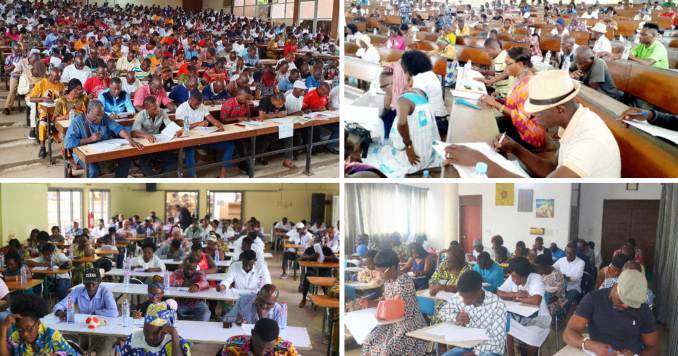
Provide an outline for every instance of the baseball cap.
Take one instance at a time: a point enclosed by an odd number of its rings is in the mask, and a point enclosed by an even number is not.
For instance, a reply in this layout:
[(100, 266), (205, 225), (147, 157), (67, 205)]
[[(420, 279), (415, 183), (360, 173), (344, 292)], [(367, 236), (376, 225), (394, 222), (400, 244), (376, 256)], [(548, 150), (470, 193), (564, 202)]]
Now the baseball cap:
[(293, 87), (295, 89), (304, 89), (304, 90), (308, 89), (304, 82), (299, 80), (298, 80), (294, 82)]
[(83, 283), (97, 283), (99, 280), (101, 276), (99, 269), (93, 268), (89, 268), (87, 269), (86, 269), (84, 274)]
[(295, 225), (296, 230), (297, 229), (301, 229), (305, 228), (305, 225), (303, 223), (299, 222)]

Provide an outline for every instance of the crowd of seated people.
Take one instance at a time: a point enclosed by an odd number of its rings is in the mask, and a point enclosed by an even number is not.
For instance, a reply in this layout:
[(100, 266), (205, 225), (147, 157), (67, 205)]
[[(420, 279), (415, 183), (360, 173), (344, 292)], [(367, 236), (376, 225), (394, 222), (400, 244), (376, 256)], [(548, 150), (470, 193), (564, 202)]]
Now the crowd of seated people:
[[(28, 138), (39, 142), (38, 158), (46, 158), (49, 136), (63, 143), (66, 150), (112, 138), (121, 138), (139, 149), (138, 165), (144, 176), (167, 172), (177, 165), (176, 151), (144, 155), (142, 142), (154, 143), (162, 130), (178, 120), (189, 120), (191, 129), (209, 125), (222, 131), (224, 125), (253, 120), (264, 120), (316, 111), (339, 110), (338, 50), (335, 42), (323, 28), (314, 33), (299, 26), (278, 25), (261, 18), (243, 18), (211, 10), (200, 12), (186, 12), (180, 8), (85, 5), (69, 0), (46, 3), (3, 4), (0, 8), (0, 43), (11, 48), (12, 53), (3, 59), (4, 71), (9, 77), (9, 86), (4, 113), (10, 115), (18, 95), (25, 95), (30, 123)], [(223, 152), (223, 160), (231, 160), (234, 154), (247, 155), (249, 144), (237, 141), (216, 143), (196, 148)], [(329, 130), (332, 138), (338, 138), (338, 125), (325, 125), (313, 134), (316, 141)], [(128, 177), (131, 161), (118, 159), (115, 177)], [(195, 176), (195, 146), (185, 156), (189, 176)], [(257, 153), (267, 150), (276, 137), (266, 136), (257, 148)], [(70, 121), (63, 138), (55, 129), (55, 122), (64, 120)], [(293, 139), (302, 144), (308, 135), (298, 134), (280, 144), (291, 148)], [(289, 152), (282, 165), (288, 168), (295, 168), (292, 160), (298, 152)], [(314, 152), (324, 150), (338, 154), (337, 144), (316, 147)], [(91, 165), (90, 178), (104, 174), (97, 165)], [(229, 165), (224, 165), (218, 176), (223, 177)], [(83, 163), (75, 156), (75, 164), (82, 168)], [(238, 166), (247, 172), (247, 163)], [(180, 129), (175, 136), (187, 135)], [(275, 102), (275, 115), (269, 115), (274, 106)], [(267, 164), (263, 158), (258, 163)]]

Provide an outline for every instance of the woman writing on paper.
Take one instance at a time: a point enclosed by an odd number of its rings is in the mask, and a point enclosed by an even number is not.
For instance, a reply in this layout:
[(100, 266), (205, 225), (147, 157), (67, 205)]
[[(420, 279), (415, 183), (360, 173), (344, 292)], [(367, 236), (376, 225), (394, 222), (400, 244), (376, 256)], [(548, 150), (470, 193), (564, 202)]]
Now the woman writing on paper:
[[(472, 269), (470, 265), (466, 263), (465, 257), (465, 253), (462, 247), (458, 245), (453, 245), (445, 252), (447, 253), (446, 260), (440, 266), (433, 275), (430, 281), (429, 294), (434, 297), (440, 292), (457, 293), (457, 283), (460, 276), (465, 272)], [(432, 323), (437, 323), (441, 321), (440, 311), (445, 301), (438, 299), (435, 305), (435, 311), (432, 319)]]
[[(406, 336), (410, 332), (425, 327), (426, 323), (420, 311), (416, 298), (414, 284), (412, 278), (406, 274), (399, 274), (399, 259), (396, 253), (391, 249), (383, 249), (375, 256), (374, 261), (377, 270), (383, 274), (384, 280), (384, 290), (383, 295), (384, 299), (399, 297), (405, 302), (405, 314), (402, 320), (394, 323), (376, 326), (370, 333), (363, 345), (362, 351), (363, 355), (372, 355), (376, 356), (387, 355), (421, 355), (425, 353), (427, 342)], [(378, 301), (369, 301), (364, 297), (359, 303), (365, 308), (377, 306)]]
[(413, 243), (409, 245), (411, 254), (410, 258), (402, 268), (400, 273), (408, 273), (413, 277), (416, 290), (420, 290), (428, 288), (429, 286), (428, 282), (432, 275), (435, 269), (435, 263), (433, 260), (433, 256), (424, 249), (421, 243)]

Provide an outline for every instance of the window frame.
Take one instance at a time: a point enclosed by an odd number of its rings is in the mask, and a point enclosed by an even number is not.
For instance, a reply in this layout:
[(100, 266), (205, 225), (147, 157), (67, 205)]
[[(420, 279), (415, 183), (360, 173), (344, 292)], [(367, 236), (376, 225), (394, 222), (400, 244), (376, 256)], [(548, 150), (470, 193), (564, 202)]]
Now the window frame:
[[(165, 192), (164, 199), (164, 206), (165, 214), (164, 221), (167, 221), (169, 216), (168, 213), (169, 213), (167, 195), (170, 193), (195, 193), (197, 194), (196, 199), (196, 206), (195, 215), (199, 220), (200, 218), (200, 190), (162, 190)], [(179, 221), (175, 221), (176, 224)]]
[[(97, 192), (101, 193), (103, 192), (108, 193), (107, 206), (107, 211), (109, 216), (105, 218), (103, 216), (104, 221), (106, 224), (110, 220), (112, 216), (111, 207), (111, 193), (110, 189), (90, 189), (89, 192), (88, 199), (88, 203), (89, 211), (93, 213), (94, 213), (92, 198), (93, 193)], [(98, 220), (96, 216), (93, 217), (93, 223), (95, 227)]]
[(214, 193), (240, 193), (241, 197), (240, 216), (239, 220), (242, 221), (244, 214), (245, 191), (239, 190), (207, 190), (206, 194), (207, 209), (208, 213), (213, 220), (214, 218), (212, 209), (211, 194)]
[[(61, 216), (61, 193), (67, 193), (71, 194), (74, 192), (79, 192), (81, 197), (80, 206), (81, 215), (78, 220), (77, 220), (81, 227), (86, 225), (82, 225), (86, 221), (85, 214), (84, 190), (81, 188), (59, 188), (55, 187), (53, 188), (49, 187), (47, 191), (48, 192), (47, 203), (47, 207), (48, 211), (47, 216), (47, 223), (50, 229), (55, 225), (50, 225), (49, 218), (49, 204), (50, 206), (49, 198), (49, 194), (53, 192), (57, 192), (57, 197), (56, 201), (57, 205), (57, 226), (62, 230), (70, 225), (67, 225), (61, 226), (60, 224), (62, 219)], [(71, 205), (70, 209), (71, 219), (68, 224), (70, 224), (74, 221), (73, 216), (73, 200), (71, 196)]]

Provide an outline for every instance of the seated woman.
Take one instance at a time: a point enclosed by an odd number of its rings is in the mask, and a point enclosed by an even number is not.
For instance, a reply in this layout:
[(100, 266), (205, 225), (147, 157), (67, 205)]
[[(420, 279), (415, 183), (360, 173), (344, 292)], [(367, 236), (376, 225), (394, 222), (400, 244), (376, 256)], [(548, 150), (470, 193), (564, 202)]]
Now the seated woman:
[(371, 38), (367, 35), (362, 35), (356, 39), (356, 43), (359, 47), (355, 54), (358, 57), (366, 61), (379, 64), (380, 62), (380, 55), (378, 51), (371, 43)]
[(166, 301), (149, 305), (144, 321), (143, 329), (136, 330), (127, 337), (120, 350), (122, 356), (150, 355), (165, 356), (190, 355), (190, 344), (179, 335), (174, 325), (176, 318), (177, 303), (173, 300)]
[(357, 281), (361, 283), (370, 283), (380, 287), (383, 283), (383, 275), (376, 270), (374, 263), (374, 258), (378, 252), (377, 250), (368, 250), (365, 256), (362, 260), (362, 265), (363, 269), (357, 273)]
[[(21, 271), (25, 270), (29, 279), (33, 278), (32, 277), (30, 270), (23, 262), (23, 259), (19, 253), (15, 251), (9, 251), (5, 256), (5, 263), (6, 269), (3, 274), (7, 280), (13, 280), (17, 278), (21, 275)], [(33, 294), (33, 289), (27, 289), (25, 290), (17, 290), (11, 293), (15, 295), (24, 294)]]
[(525, 112), (524, 105), (528, 98), (528, 84), (533, 75), (531, 57), (528, 49), (521, 47), (514, 47), (507, 51), (506, 66), (505, 70), (511, 77), (515, 78), (513, 86), (509, 91), (504, 103), (489, 95), (483, 95), (480, 99), (483, 103), (499, 111), (502, 115), (497, 121), (500, 132), (504, 133), (517, 142), (528, 149), (533, 150), (543, 148), (546, 142), (546, 130), (536, 121), (532, 115)]
[[(510, 328), (519, 328), (526, 329), (529, 337), (524, 337), (521, 341), (527, 345), (527, 352), (528, 356), (533, 356), (537, 354), (538, 349), (543, 343), (550, 332), (551, 317), (544, 297), (545, 289), (543, 281), (541, 276), (533, 271), (532, 265), (525, 257), (515, 257), (509, 261), (510, 278), (507, 278), (497, 291), (497, 295), (502, 299), (514, 301), (539, 307), (538, 312), (530, 317), (524, 317), (513, 313), (509, 313)], [(508, 356), (515, 356), (515, 343), (514, 338), (510, 333), (507, 337)]]
[[(399, 259), (396, 253), (391, 249), (383, 249), (374, 257), (376, 269), (384, 275), (384, 286), (383, 297), (387, 299), (398, 297), (403, 299), (405, 306), (404, 320), (389, 324), (376, 326), (370, 333), (362, 346), (362, 355), (424, 355), (427, 345), (426, 341), (405, 336), (409, 332), (425, 327), (426, 323), (420, 311), (416, 298), (416, 293), (413, 279), (408, 275), (399, 273)], [(365, 297), (359, 301), (361, 306), (365, 308), (377, 306), (378, 301), (369, 301)]]
[(628, 256), (621, 254), (614, 255), (609, 265), (600, 269), (598, 272), (596, 280), (596, 289), (603, 288), (602, 285), (605, 282), (614, 278), (615, 282), (621, 272), (624, 265), (628, 260)]
[(32, 294), (13, 299), (11, 309), (13, 314), (7, 317), (0, 326), (0, 355), (12, 355), (16, 356), (31, 355), (55, 355), (62, 356), (79, 355), (67, 342), (60, 332), (46, 326), (39, 320), (49, 313), (46, 302), (38, 295)]
[(389, 38), (386, 43), (386, 47), (399, 50), (406, 50), (406, 42), (400, 30), (397, 26), (391, 26), (389, 29)]
[[(472, 269), (465, 259), (465, 253), (462, 247), (458, 245), (453, 245), (446, 252), (447, 254), (446, 259), (433, 274), (430, 281), (429, 291), (431, 296), (435, 296), (438, 292), (442, 291), (450, 293), (457, 293), (457, 281), (463, 272), (468, 271)], [(434, 315), (431, 322), (435, 324), (441, 322), (440, 315), (441, 307), (447, 302), (440, 300), (436, 300)]]
[(415, 243), (409, 244), (411, 257), (403, 267), (400, 272), (404, 274), (408, 274), (413, 277), (416, 290), (425, 289), (429, 287), (429, 280), (435, 269), (433, 258), (423, 247), (421, 244)]
[(272, 319), (264, 318), (257, 321), (252, 329), (251, 336), (247, 335), (238, 335), (231, 337), (226, 341), (219, 354), (223, 356), (262, 355), (291, 356), (297, 356), (298, 354), (293, 344), (289, 341), (279, 337), (280, 331), (278, 324)]
[[(396, 118), (389, 134), (389, 138), (383, 146), (370, 147), (369, 154), (364, 162), (376, 167), (388, 177), (403, 177), (408, 174), (412, 174), (427, 168), (440, 165), (440, 157), (433, 152), (433, 141), (441, 139), (433, 113), (432, 103), (429, 99), (438, 97), (421, 85), (416, 85), (422, 76), (431, 71), (432, 65), (427, 55), (418, 51), (406, 51), (401, 58), (401, 63), (406, 75), (407, 88), (398, 100), (396, 110)], [(440, 89), (439, 82), (435, 86)]]
[(549, 292), (548, 307), (551, 315), (555, 315), (558, 311), (563, 310), (567, 301), (565, 294), (565, 279), (563, 274), (558, 270), (553, 267), (553, 259), (546, 254), (543, 254), (536, 257), (535, 262), (537, 271), (542, 277), (546, 292)]
[(156, 275), (152, 277), (151, 281), (148, 285), (148, 299), (142, 303), (137, 305), (134, 309), (132, 314), (135, 319), (141, 318), (145, 317), (149, 306), (153, 304), (162, 302), (164, 295), (164, 284), (163, 277)]

